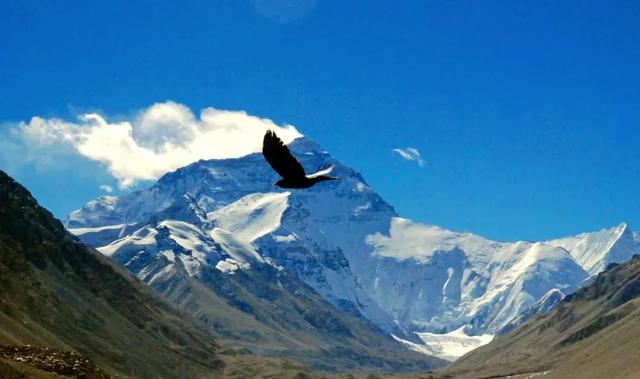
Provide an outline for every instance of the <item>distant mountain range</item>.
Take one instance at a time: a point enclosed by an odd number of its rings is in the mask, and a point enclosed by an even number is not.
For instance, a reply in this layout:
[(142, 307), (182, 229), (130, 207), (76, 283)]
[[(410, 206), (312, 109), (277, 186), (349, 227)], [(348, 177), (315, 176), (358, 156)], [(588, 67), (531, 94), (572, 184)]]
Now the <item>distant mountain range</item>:
[[(549, 310), (561, 296), (577, 290), (612, 262), (624, 262), (640, 251), (640, 237), (625, 224), (597, 232), (544, 242), (494, 242), (470, 233), (458, 233), (404, 219), (370, 187), (358, 172), (340, 163), (310, 139), (301, 136), (289, 146), (308, 171), (333, 165), (333, 174), (341, 179), (300, 191), (283, 191), (272, 184), (279, 180), (259, 153), (235, 159), (200, 161), (165, 175), (149, 188), (117, 197), (104, 195), (70, 214), (65, 225), (71, 232), (123, 266), (212, 329), (247, 347), (258, 340), (266, 342), (257, 349), (267, 354), (299, 352), (301, 360), (312, 365), (327, 351), (342, 358), (341, 348), (333, 351), (326, 344), (342, 337), (345, 344), (356, 329), (372, 337), (367, 330), (349, 326), (352, 321), (332, 322), (347, 314), (392, 335), (413, 349), (452, 359), (467, 351), (459, 346), (449, 349), (438, 345), (438, 340), (430, 337), (426, 351), (423, 336), (455, 334), (454, 340), (466, 345), (465, 336), (489, 336), (514, 327), (539, 310)], [(327, 339), (318, 337), (310, 349), (300, 348), (298, 340), (314, 331), (305, 329), (309, 323), (313, 328), (335, 326)], [(321, 298), (314, 298), (316, 292), (343, 312), (330, 311), (322, 316), (306, 316), (306, 309), (322, 309)], [(301, 292), (306, 304), (291, 305)], [(222, 307), (228, 315), (222, 317), (213, 311)], [(360, 362), (383, 366), (391, 363)], [(277, 313), (286, 302), (285, 312)]]

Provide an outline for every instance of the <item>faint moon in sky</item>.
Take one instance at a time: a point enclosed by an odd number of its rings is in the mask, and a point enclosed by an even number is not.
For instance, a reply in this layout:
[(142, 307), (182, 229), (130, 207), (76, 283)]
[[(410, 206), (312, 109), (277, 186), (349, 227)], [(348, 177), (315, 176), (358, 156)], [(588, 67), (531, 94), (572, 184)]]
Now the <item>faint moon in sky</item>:
[(317, 5), (317, 0), (250, 0), (255, 11), (261, 16), (269, 19), (275, 22), (282, 23), (294, 22), (302, 18), (313, 11)]

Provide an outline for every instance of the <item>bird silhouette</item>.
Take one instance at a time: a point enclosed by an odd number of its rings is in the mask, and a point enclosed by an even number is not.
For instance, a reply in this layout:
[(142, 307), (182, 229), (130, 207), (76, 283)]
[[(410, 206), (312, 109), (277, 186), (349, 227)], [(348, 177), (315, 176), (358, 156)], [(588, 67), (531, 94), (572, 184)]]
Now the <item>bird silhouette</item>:
[(308, 188), (321, 181), (335, 180), (337, 178), (325, 175), (332, 171), (333, 166), (310, 175), (306, 175), (304, 169), (297, 159), (292, 155), (288, 148), (273, 131), (268, 130), (264, 136), (262, 153), (270, 166), (283, 178), (274, 184), (282, 188), (288, 188), (299, 189)]

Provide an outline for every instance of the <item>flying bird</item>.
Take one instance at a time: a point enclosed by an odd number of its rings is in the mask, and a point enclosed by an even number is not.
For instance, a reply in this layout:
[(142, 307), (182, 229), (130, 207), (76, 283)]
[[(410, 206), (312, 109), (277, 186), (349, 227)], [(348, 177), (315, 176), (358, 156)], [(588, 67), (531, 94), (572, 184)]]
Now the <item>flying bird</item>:
[(288, 148), (273, 131), (268, 130), (264, 136), (262, 152), (269, 165), (283, 178), (274, 184), (282, 188), (290, 188), (299, 189), (308, 188), (321, 181), (334, 180), (338, 178), (325, 175), (331, 171), (333, 166), (310, 175), (306, 175), (303, 167), (291, 153)]

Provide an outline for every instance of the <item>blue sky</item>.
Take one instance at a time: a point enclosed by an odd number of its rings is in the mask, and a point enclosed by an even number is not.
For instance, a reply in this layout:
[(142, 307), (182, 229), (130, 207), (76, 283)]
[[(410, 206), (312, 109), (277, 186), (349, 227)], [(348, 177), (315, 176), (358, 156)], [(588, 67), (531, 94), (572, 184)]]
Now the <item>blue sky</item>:
[[(75, 120), (78, 113), (97, 112), (118, 121), (156, 103), (171, 100), (197, 111), (206, 107), (243, 111), (281, 124), (290, 123), (328, 149), (334, 156), (363, 173), (368, 182), (405, 217), (502, 240), (550, 238), (615, 225), (623, 221), (640, 228), (640, 13), (638, 1), (337, 1), (286, 0), (164, 2), (160, 1), (61, 2), (47, 1), (14, 2), (0, 1), (0, 121), (4, 140), (15, 123), (37, 117)], [(102, 193), (100, 185), (118, 186), (104, 166), (72, 153), (60, 152), (44, 163), (25, 159), (23, 152), (0, 154), (0, 166), (26, 185), (42, 203), (60, 217)], [(410, 147), (418, 149), (426, 164), (404, 160), (392, 149)]]

